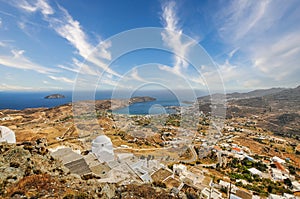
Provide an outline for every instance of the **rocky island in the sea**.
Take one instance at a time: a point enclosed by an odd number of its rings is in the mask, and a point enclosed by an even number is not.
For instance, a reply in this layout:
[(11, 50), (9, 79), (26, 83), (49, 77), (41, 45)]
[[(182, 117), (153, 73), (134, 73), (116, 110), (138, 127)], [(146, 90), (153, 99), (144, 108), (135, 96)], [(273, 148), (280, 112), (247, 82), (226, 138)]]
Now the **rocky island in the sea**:
[(43, 98), (48, 99), (60, 99), (65, 98), (65, 96), (61, 94), (53, 94), (46, 96)]

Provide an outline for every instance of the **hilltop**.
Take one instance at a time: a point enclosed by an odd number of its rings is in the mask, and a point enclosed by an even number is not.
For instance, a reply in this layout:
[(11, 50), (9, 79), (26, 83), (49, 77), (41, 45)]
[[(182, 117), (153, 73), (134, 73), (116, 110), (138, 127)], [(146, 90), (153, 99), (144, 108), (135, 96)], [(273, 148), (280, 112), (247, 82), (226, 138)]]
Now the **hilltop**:
[(121, 198), (131, 198), (132, 194), (136, 198), (178, 198), (168, 193), (163, 189), (146, 184), (144, 185), (133, 184), (127, 185), (121, 185), (109, 183), (100, 183), (96, 178), (85, 176), (80, 176), (76, 174), (70, 173), (69, 169), (62, 164), (59, 160), (55, 159), (51, 156), (46, 148), (47, 146), (42, 139), (30, 142), (24, 142), (17, 145), (0, 143), (0, 161), (1, 165), (0, 170), (0, 197), (7, 198), (81, 198), (112, 198), (116, 199)]
[[(259, 89), (243, 93), (238, 92), (228, 93), (224, 96), (227, 100), (233, 100), (251, 98), (260, 97), (268, 95), (277, 93), (282, 91), (286, 89), (284, 88), (271, 88), (269, 89)], [(200, 97), (199, 96), (198, 101), (204, 102), (208, 102), (213, 98), (223, 97), (221, 93), (213, 93), (215, 94)]]

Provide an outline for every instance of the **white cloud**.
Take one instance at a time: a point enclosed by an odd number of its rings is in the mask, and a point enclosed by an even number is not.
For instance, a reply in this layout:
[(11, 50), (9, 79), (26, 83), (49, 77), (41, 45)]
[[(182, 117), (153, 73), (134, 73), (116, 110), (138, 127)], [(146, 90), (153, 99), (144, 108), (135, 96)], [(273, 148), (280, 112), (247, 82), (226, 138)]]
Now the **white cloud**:
[(6, 12), (2, 10), (0, 10), (0, 13), (8, 16), (16, 18), (16, 16), (10, 13)]
[(233, 49), (228, 55), (230, 60), (237, 52), (238, 52), (239, 48), (237, 48)]
[(180, 77), (184, 76), (183, 75), (183, 73), (181, 73), (180, 69), (172, 67), (166, 65), (162, 65), (162, 64), (158, 66), (160, 70), (167, 72), (170, 72)]
[(140, 76), (138, 72), (137, 68), (133, 68), (131, 73), (130, 76), (135, 80), (142, 82), (149, 82), (147, 81)]
[(44, 28), (41, 24), (35, 23), (24, 18), (21, 18), (21, 20), (17, 22), (17, 25), (20, 29), (21, 30), (29, 37), (34, 40), (38, 40), (37, 34), (39, 29), (42, 28)]
[(26, 0), (22, 0), (19, 4), (15, 5), (23, 11), (31, 13), (39, 11), (43, 16), (43, 18), (58, 35), (65, 39), (76, 49), (78, 54), (85, 59), (85, 63), (80, 63), (77, 59), (73, 59), (72, 67), (68, 67), (60, 65), (58, 67), (68, 71), (77, 72), (80, 70), (76, 67), (81, 67), (80, 73), (83, 74), (94, 75), (98, 75), (102, 72), (105, 72), (117, 77), (122, 77), (118, 73), (109, 68), (107, 63), (111, 60), (111, 55), (109, 49), (112, 45), (108, 42), (102, 42), (97, 46), (90, 43), (87, 35), (78, 21), (73, 18), (66, 9), (57, 4), (58, 9), (54, 11), (54, 10), (46, 0), (39, 0), (34, 2)]
[(83, 30), (79, 22), (73, 19), (73, 17), (69, 14), (67, 10), (60, 6), (59, 7), (60, 12), (61, 10), (62, 17), (59, 18), (46, 15), (45, 20), (49, 22), (50, 26), (62, 37), (66, 39), (69, 43), (77, 49), (79, 55), (83, 57), (87, 61), (91, 63), (96, 66), (86, 65), (81, 65), (87, 67), (83, 70), (90, 70), (90, 71), (94, 70), (95, 66), (101, 69), (106, 72), (118, 77), (122, 76), (108, 67), (107, 62), (111, 60), (111, 55), (109, 49), (111, 45), (109, 42), (102, 42), (97, 46), (92, 45), (88, 40), (88, 36), (86, 34)]
[(253, 89), (254, 88), (258, 89), (261, 88), (265, 88), (260, 86), (264, 85), (263, 84), (263, 82), (261, 80), (257, 79), (249, 79), (251, 80), (246, 80), (242, 83), (244, 87)]
[(57, 67), (62, 69), (65, 70), (70, 71), (76, 73), (80, 72), (79, 71), (79, 69), (74, 67), (71, 67), (59, 64), (58, 66), (57, 64)]
[(54, 10), (49, 5), (46, 0), (26, 1), (28, 0), (17, 0), (11, 2), (11, 4), (18, 7), (27, 12), (31, 13), (39, 11), (44, 15), (50, 15), (54, 13)]
[(4, 42), (0, 41), (0, 47), (5, 47), (6, 45)]
[(63, 89), (60, 87), (49, 86), (47, 81), (42, 81), (44, 82), (42, 83), (47, 85), (44, 87), (38, 87), (34, 86), (34, 87), (29, 86), (25, 86), (15, 85), (3, 83), (1, 84), (0, 82), (0, 91), (13, 91), (11, 90), (18, 91), (46, 91), (53, 90), (55, 91)]
[(22, 57), (25, 52), (25, 50), (12, 50), (11, 53), (13, 54), (14, 58), (18, 58)]
[(30, 87), (15, 85), (10, 85), (3, 83), (1, 84), (0, 85), (0, 90), (8, 91), (15, 90), (23, 90), (21, 91), (28, 90), (32, 90), (35, 88)]
[(226, 60), (224, 64), (220, 65), (219, 66), (220, 73), (222, 77), (223, 81), (230, 81), (235, 79), (241, 76), (242, 75), (239, 70), (238, 72), (238, 67), (234, 65), (230, 64), (229, 60)]
[(286, 35), (279, 40), (273, 43), (263, 46), (258, 46), (256, 50), (253, 53), (252, 59), (254, 66), (262, 72), (269, 76), (274, 78), (276, 80), (282, 80), (285, 78), (289, 78), (290, 75), (295, 75), (295, 71), (299, 76), (300, 69), (299, 65), (300, 57), (300, 36), (299, 38), (300, 30), (299, 33), (293, 33)]
[(65, 83), (72, 84), (74, 83), (74, 80), (64, 77), (58, 77), (50, 75), (48, 77), (53, 80), (58, 81)]
[(69, 41), (71, 45), (72, 45), (77, 49), (79, 54), (84, 58), (87, 58), (93, 49), (93, 46), (88, 43), (87, 41), (87, 37), (83, 30), (82, 29), (79, 22), (73, 19), (65, 9), (61, 7), (59, 7), (59, 8), (63, 14), (63, 16), (59, 19), (60, 18), (49, 17), (45, 16), (47, 21), (49, 22), (51, 27), (62, 37)]
[(95, 75), (95, 76), (100, 74), (100, 72), (95, 70), (94, 69), (94, 68), (89, 65), (88, 64), (88, 63), (81, 62), (78, 60), (74, 58), (73, 59), (73, 64), (78, 67), (78, 72), (80, 72), (80, 74)]
[(49, 15), (54, 14), (54, 10), (52, 8), (47, 2), (46, 0), (38, 0), (36, 3), (36, 7), (39, 8), (39, 9), (42, 13), (44, 15)]
[[(221, 70), (223, 74), (225, 82), (230, 79), (237, 79), (241, 86), (245, 86), (250, 87), (252, 82), (254, 89), (258, 84), (272, 86), (282, 86), (299, 84), (300, 66), (299, 68), (300, 46), (300, 26), (296, 25), (300, 19), (300, 15), (294, 10), (300, 10), (300, 3), (292, 0), (288, 2), (276, 1), (268, 1), (270, 0), (256, 2), (249, 0), (244, 1), (232, 1), (228, 4), (222, 5), (217, 18), (215, 18), (218, 31), (223, 43), (227, 45), (234, 50), (229, 53), (227, 59), (224, 64), (220, 64)], [(232, 60), (235, 62), (234, 67), (228, 62)], [(238, 59), (235, 59), (234, 55), (237, 55)]]
[[(174, 53), (173, 60), (173, 66), (161, 65), (158, 66), (159, 69), (167, 73), (171, 73), (179, 77), (179, 79), (183, 79), (187, 81), (191, 84), (196, 88), (201, 88), (204, 84), (203, 79), (193, 76), (193, 74), (189, 74), (187, 69), (189, 64), (185, 59), (187, 59), (189, 51), (192, 46), (197, 44), (197, 42), (192, 40), (184, 41), (183, 32), (182, 28), (179, 24), (179, 20), (177, 16), (176, 9), (176, 4), (174, 1), (170, 1), (165, 4), (163, 4), (162, 8), (163, 12), (161, 17), (165, 30), (162, 34), (162, 38), (164, 45), (171, 49), (169, 50)], [(180, 86), (178, 83), (177, 87), (179, 88)]]
[(0, 29), (2, 26), (2, 18), (0, 18)]
[[(165, 30), (162, 34), (162, 38), (165, 45), (170, 48), (171, 51), (175, 54), (174, 57), (174, 65), (173, 69), (172, 69), (175, 74), (181, 74), (183, 69), (188, 67), (188, 63), (186, 62), (184, 58), (186, 58), (190, 47), (195, 42), (183, 42), (182, 39), (182, 32), (183, 32), (179, 25), (177, 16), (176, 15), (176, 4), (173, 0), (163, 5), (162, 10), (163, 8), (162, 19)], [(169, 70), (168, 68), (164, 67), (160, 68), (163, 70)]]
[(220, 18), (222, 25), (219, 29), (220, 34), (224, 37), (225, 40), (229, 40), (231, 42), (235, 42), (239, 40), (244, 38), (247, 34), (251, 32), (259, 26), (259, 22), (263, 19), (264, 14), (265, 14), (269, 4), (269, 0), (256, 2), (250, 1), (244, 0), (246, 1), (233, 1), (229, 3), (229, 6), (225, 6), (221, 13)]
[(193, 85), (195, 86), (193, 87), (200, 88), (200, 86), (205, 86), (206, 84), (205, 80), (203, 80), (203, 78), (199, 76), (197, 77), (189, 77), (189, 80), (193, 83), (197, 85)]
[(17, 1), (11, 2), (11, 3), (26, 11), (27, 12), (35, 12), (37, 11), (37, 7), (33, 4), (32, 4), (25, 0), (20, 0), (18, 3)]
[(100, 82), (99, 87), (101, 87), (103, 83), (104, 84), (109, 85), (114, 87), (119, 86), (119, 87), (122, 85), (120, 85), (115, 81), (109, 78), (103, 78), (105, 79), (102, 78)]
[(26, 25), (23, 21), (19, 21), (21, 22), (17, 22), (19, 23), (17, 24), (20, 29), (24, 31), (26, 27)]
[(11, 50), (11, 55), (0, 55), (0, 65), (4, 65), (3, 66), (15, 68), (27, 70), (31, 70), (35, 71), (39, 73), (48, 74), (52, 72), (57, 72), (57, 71), (51, 68), (46, 67), (38, 64), (32, 61), (24, 55), (25, 50)]
[(57, 67), (58, 67), (65, 70), (70, 71), (74, 73), (79, 73), (85, 75), (95, 75), (99, 74), (98, 72), (92, 69), (93, 68), (86, 64), (88, 63), (80, 62), (78, 59), (74, 58), (72, 59), (73, 63), (69, 65), (71, 66), (67, 66), (59, 64)]

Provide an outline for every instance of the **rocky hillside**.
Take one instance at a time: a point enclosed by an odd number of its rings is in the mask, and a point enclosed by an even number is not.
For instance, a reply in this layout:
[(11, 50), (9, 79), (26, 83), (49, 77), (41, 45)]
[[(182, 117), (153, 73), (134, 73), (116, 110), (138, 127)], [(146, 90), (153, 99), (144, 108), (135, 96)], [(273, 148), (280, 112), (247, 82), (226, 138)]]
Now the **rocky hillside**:
[(236, 100), (240, 99), (255, 98), (278, 93), (286, 89), (282, 88), (271, 88), (269, 89), (262, 89), (254, 90), (249, 92), (241, 93), (237, 92), (231, 93), (227, 93), (226, 96), (222, 96), (222, 94), (216, 93), (217, 94), (212, 94), (212, 96), (208, 95), (208, 96), (199, 97), (198, 100), (199, 101), (204, 102), (208, 102), (213, 98), (217, 99), (218, 98), (223, 97), (221, 98), (226, 98), (227, 100), (231, 100), (235, 99)]
[(227, 97), (227, 99), (238, 99), (251, 98), (260, 97), (268, 95), (277, 93), (282, 91), (286, 89), (283, 88), (272, 88), (268, 89), (260, 89), (244, 93), (239, 93), (237, 92), (228, 94)]
[(34, 142), (26, 142), (16, 145), (12, 145), (0, 143), (0, 198), (61, 198), (68, 199), (75, 198), (79, 199), (90, 198), (112, 198), (116, 199), (121, 198), (149, 198), (155, 199), (182, 198), (186, 198), (184, 193), (175, 196), (165, 189), (157, 187), (151, 184), (145, 184), (141, 185), (137, 184), (132, 184), (124, 186), (114, 184), (100, 183), (92, 176), (80, 176), (75, 174), (71, 174), (67, 168), (62, 165), (59, 161), (50, 156), (43, 140), (38, 140)]
[[(108, 185), (106, 187), (94, 180), (86, 181), (83, 180), (78, 176), (69, 173), (68, 169), (65, 167), (58, 161), (52, 158), (49, 154), (43, 143), (39, 141), (35, 142), (27, 142), (17, 145), (0, 144), (1, 155), (0, 156), (0, 195), (4, 198), (64, 198), (75, 198), (75, 196), (83, 198), (90, 198), (89, 196), (108, 198), (109, 192), (115, 192), (115, 185)], [(109, 189), (106, 194), (106, 189)]]
[[(300, 86), (289, 89), (275, 88), (263, 90), (257, 90), (246, 93), (232, 93), (226, 95), (227, 103), (227, 112), (226, 114), (227, 118), (246, 117), (251, 117), (253, 116), (258, 117), (258, 126), (271, 131), (275, 132), (277, 134), (284, 136), (296, 137), (300, 139)], [(200, 109), (207, 113), (211, 110), (210, 107), (210, 96), (206, 96), (204, 97), (198, 98)], [(215, 98), (216, 97), (221, 94), (215, 94)]]
[(300, 134), (299, 132), (300, 128), (300, 85), (296, 88), (292, 89), (285, 89), (279, 92), (274, 93), (265, 95), (261, 97), (257, 97), (244, 99), (233, 100), (229, 100), (228, 104), (229, 104), (227, 113), (228, 117), (248, 117), (252, 115), (259, 116), (260, 120), (258, 121), (258, 125), (264, 128), (272, 131), (279, 135), (299, 138)]

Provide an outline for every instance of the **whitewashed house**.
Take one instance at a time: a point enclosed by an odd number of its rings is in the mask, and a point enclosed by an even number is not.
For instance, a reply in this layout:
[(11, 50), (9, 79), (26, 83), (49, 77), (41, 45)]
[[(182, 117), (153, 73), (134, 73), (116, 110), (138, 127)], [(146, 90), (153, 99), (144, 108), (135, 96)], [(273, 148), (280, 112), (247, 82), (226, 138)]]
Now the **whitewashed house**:
[(15, 134), (12, 130), (4, 126), (0, 126), (0, 142), (6, 142), (12, 144), (16, 143), (16, 139)]
[(113, 146), (111, 141), (110, 138), (104, 135), (101, 135), (92, 141), (92, 153), (94, 153), (97, 158), (101, 163), (105, 162), (109, 162), (114, 160), (114, 155)]
[(260, 178), (262, 176), (262, 172), (259, 170), (253, 167), (253, 168), (248, 169), (249, 172), (253, 175), (258, 175)]

